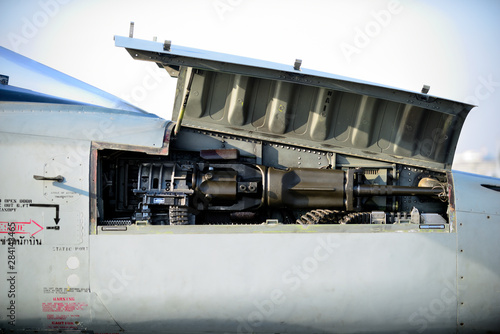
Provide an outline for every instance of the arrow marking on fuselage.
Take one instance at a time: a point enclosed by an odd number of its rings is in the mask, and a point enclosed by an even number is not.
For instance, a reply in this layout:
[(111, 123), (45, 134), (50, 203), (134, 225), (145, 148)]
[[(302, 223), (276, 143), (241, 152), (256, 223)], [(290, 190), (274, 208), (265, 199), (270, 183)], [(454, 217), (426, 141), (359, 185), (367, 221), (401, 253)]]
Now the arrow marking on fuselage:
[(56, 225), (58, 224), (60, 220), (59, 215), (59, 205), (57, 204), (33, 204), (33, 203), (29, 205), (33, 207), (54, 207), (56, 210), (56, 216), (54, 219)]
[[(30, 222), (0, 222), (0, 233), (4, 233), (6, 234), (10, 233), (19, 234), (30, 234), (30, 236), (33, 236), (44, 229), (41, 225), (32, 220), (28, 221)], [(31, 226), (35, 226), (35, 225), (39, 227), (34, 233), (30, 233), (30, 232), (26, 230)], [(15, 226), (14, 231), (10, 230), (8, 225), (11, 224), (15, 224)]]

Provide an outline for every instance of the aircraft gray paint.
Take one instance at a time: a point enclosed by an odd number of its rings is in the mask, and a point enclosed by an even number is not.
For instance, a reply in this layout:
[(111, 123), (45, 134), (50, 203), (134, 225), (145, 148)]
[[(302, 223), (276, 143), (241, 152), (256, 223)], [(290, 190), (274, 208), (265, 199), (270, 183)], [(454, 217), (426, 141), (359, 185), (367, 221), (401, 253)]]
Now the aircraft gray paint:
[(241, 333), (424, 333), (491, 332), (500, 329), (500, 248), (499, 179), (450, 171), (462, 123), (473, 106), (428, 95), (428, 91), (411, 92), (300, 68), (300, 60), (289, 66), (181, 47), (172, 44), (115, 36), (115, 45), (126, 48), (133, 58), (153, 62), (178, 80), (172, 122), (132, 108), (121, 110), (64, 100), (2, 85), (0, 109), (0, 151), (2, 170), (0, 177), (0, 267), (3, 273), (0, 285), (0, 326), (4, 331), (116, 333), (188, 332)]

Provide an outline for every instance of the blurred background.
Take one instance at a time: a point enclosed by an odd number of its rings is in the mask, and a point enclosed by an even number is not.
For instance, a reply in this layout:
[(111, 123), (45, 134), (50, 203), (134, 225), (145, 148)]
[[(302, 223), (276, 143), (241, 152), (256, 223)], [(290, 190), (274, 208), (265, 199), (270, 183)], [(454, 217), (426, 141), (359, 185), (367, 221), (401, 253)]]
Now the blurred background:
[[(168, 39), (174, 44), (255, 58), (292, 65), (295, 59), (302, 59), (302, 67), (336, 74), (419, 92), (424, 84), (429, 85), (431, 95), (478, 105), (469, 113), (455, 154), (454, 169), (500, 177), (500, 68), (499, 64), (500, 54), (500, 0), (421, 0), (417, 1), (391, 0), (222, 0), (147, 1), (107, 0), (0, 0), (0, 46), (25, 56), (119, 97), (138, 107), (167, 119), (171, 118), (176, 82), (152, 63), (134, 61), (125, 50), (114, 46), (113, 35), (128, 36), (130, 21), (135, 23), (134, 37), (151, 40), (156, 36), (159, 42)], [(50, 80), (50, 73), (30, 73), (0, 52), (0, 74), (9, 75), (9, 84), (78, 100), (78, 93)]]

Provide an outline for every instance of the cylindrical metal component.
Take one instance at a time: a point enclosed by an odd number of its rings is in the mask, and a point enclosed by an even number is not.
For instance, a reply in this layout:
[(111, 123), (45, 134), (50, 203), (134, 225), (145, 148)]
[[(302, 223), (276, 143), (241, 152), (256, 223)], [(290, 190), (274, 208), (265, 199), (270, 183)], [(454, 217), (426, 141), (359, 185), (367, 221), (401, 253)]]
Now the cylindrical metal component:
[(236, 201), (237, 193), (237, 173), (233, 170), (213, 170), (204, 174), (200, 174), (198, 178), (198, 184), (197, 188), (198, 192), (204, 195), (208, 202), (221, 204)]
[(272, 207), (309, 208), (341, 208), (344, 204), (344, 172), (340, 170), (314, 169), (308, 168), (291, 168), (284, 170), (273, 168), (269, 168), (267, 172), (266, 203)]
[(419, 187), (442, 187), (442, 183), (441, 183), (436, 179), (429, 177), (425, 177), (420, 180), (418, 184)]
[(354, 188), (354, 195), (363, 197), (370, 196), (414, 196), (418, 195), (427, 196), (437, 195), (442, 192), (442, 189), (431, 188), (427, 187), (412, 187), (404, 186), (382, 185), (359, 185)]

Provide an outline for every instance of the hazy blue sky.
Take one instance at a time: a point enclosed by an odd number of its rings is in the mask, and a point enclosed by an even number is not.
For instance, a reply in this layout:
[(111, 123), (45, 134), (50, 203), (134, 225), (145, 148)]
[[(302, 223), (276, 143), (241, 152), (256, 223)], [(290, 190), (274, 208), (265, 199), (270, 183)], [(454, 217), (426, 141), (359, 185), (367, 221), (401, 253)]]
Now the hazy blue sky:
[[(292, 65), (296, 57), (303, 60), (303, 67), (417, 91), (425, 84), (432, 86), (429, 94), (479, 105), (470, 114), (465, 124), (457, 152), (468, 150), (486, 150), (493, 156), (500, 147), (500, 65), (500, 0), (431, 0), (427, 1), (361, 0), (299, 0), (293, 1), (243, 0), (132, 1), (71, 0), (0, 0), (0, 45), (33, 59), (125, 99), (148, 111), (169, 119), (175, 91), (175, 82), (153, 64), (134, 61), (124, 49), (114, 47), (113, 35), (128, 35), (130, 20), (135, 22), (135, 38), (169, 40), (175, 44), (273, 61)], [(41, 80), (11, 73), (15, 69), (0, 68), (0, 73), (11, 75), (10, 84), (47, 91), (50, 87)]]

